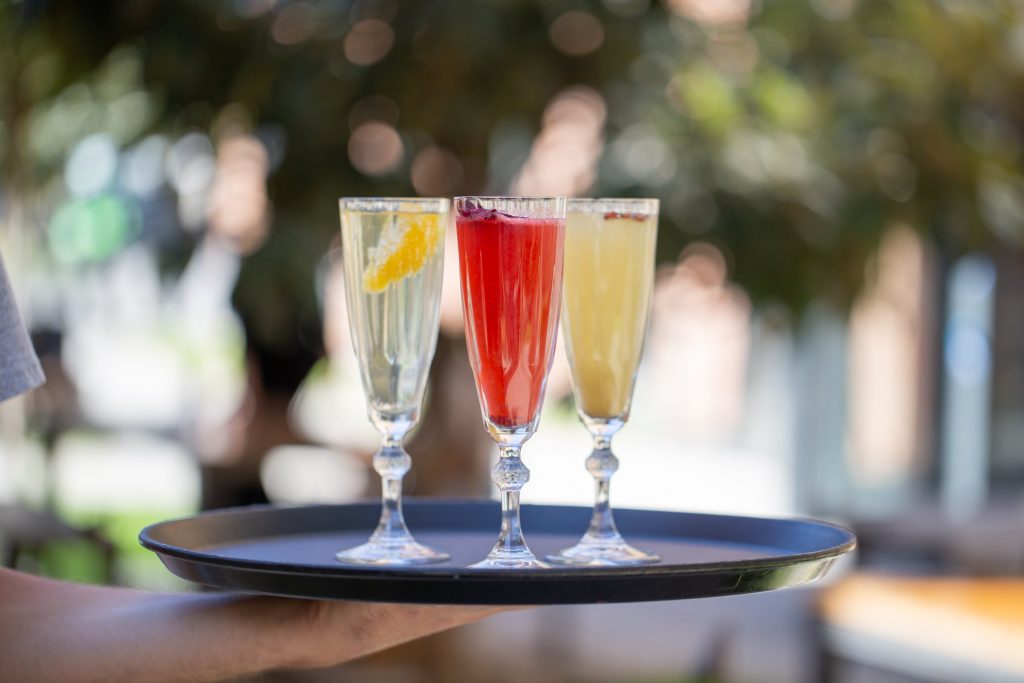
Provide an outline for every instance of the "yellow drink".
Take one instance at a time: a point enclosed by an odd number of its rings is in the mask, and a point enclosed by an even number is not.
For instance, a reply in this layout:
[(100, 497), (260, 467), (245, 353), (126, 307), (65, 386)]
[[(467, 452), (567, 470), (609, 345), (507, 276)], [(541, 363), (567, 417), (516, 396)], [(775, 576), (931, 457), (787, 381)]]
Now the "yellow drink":
[(658, 204), (652, 200), (648, 212), (615, 211), (615, 202), (582, 205), (576, 210), (570, 200), (567, 216), (565, 241), (562, 328), (572, 372), (577, 409), (585, 416), (601, 419), (626, 418), (645, 336), (653, 284)]

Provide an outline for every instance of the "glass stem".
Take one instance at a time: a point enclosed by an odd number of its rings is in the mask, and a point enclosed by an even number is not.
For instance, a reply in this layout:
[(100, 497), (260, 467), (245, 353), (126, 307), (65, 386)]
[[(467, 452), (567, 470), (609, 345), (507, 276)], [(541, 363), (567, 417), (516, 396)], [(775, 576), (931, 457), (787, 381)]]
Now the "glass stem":
[(595, 479), (595, 502), (591, 520), (585, 536), (586, 540), (605, 542), (618, 541), (622, 538), (616, 528), (610, 504), (610, 479), (619, 467), (619, 461), (611, 450), (609, 436), (595, 434), (593, 451), (586, 461), (586, 467)]
[(373, 535), (374, 539), (383, 541), (396, 540), (408, 540), (410, 536), (403, 517), (401, 504), (402, 480), (411, 467), (411, 458), (402, 448), (400, 439), (388, 438), (373, 459), (373, 467), (382, 478), (382, 511), (379, 523)]
[(520, 491), (529, 480), (530, 472), (520, 458), (520, 445), (499, 445), (499, 459), (492, 472), (492, 479), (499, 488), (501, 496), (502, 516), (500, 534), (493, 552), (504, 553), (515, 553), (528, 551), (522, 531), (520, 520)]

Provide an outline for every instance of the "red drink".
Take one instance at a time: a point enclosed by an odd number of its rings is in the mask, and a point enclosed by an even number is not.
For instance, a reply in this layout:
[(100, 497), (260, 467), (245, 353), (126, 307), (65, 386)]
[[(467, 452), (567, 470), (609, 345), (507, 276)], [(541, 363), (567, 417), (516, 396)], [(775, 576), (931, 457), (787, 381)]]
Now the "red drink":
[(552, 361), (561, 294), (565, 220), (558, 218), (528, 218), (511, 216), (493, 210), (476, 209), (456, 214), (461, 286), (469, 352), (481, 403), (489, 421), (499, 428), (518, 428), (528, 426), (537, 417), (548, 372)]

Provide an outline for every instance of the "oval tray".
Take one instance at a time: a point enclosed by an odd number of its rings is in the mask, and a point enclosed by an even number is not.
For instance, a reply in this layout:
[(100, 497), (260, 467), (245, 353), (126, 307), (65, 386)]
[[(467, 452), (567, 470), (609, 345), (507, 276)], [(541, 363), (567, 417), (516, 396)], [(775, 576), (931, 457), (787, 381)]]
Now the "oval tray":
[[(632, 544), (659, 553), (663, 562), (652, 566), (623, 568), (556, 568), (544, 570), (472, 570), (465, 567), (485, 557), (497, 537), (501, 511), (497, 502), (486, 500), (407, 499), (404, 503), (405, 518), (416, 539), (452, 554), (450, 563), (409, 568), (376, 568), (341, 564), (333, 558), (336, 551), (363, 543), (378, 521), (380, 501), (344, 505), (283, 508), (264, 506), (223, 510), (151, 525), (139, 534), (142, 545), (158, 554), (169, 571), (188, 581), (226, 589), (293, 597), (438, 604), (486, 604), (519, 605), (654, 601), (719, 596), (770, 590), (807, 583), (825, 574), (836, 558), (854, 549), (856, 539), (850, 531), (828, 523), (798, 519), (768, 519), (674, 512), (619, 509), (614, 512), (621, 531)], [(524, 504), (521, 515), (528, 544), (539, 557), (576, 542), (589, 520), (590, 508)]]

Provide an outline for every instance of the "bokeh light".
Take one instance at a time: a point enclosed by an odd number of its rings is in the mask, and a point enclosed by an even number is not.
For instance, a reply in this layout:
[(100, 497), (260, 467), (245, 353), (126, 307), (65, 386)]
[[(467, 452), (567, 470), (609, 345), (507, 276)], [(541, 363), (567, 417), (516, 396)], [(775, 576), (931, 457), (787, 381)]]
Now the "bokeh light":
[(698, 23), (712, 27), (718, 27), (743, 24), (747, 21), (751, 11), (751, 0), (670, 0), (669, 5), (675, 11)]
[(603, 149), (603, 127), (607, 111), (605, 102), (599, 93), (588, 87), (575, 86), (562, 91), (554, 97), (545, 109), (540, 133), (534, 141), (529, 156), (514, 183), (514, 193), (526, 195), (576, 195), (586, 192), (594, 181), (596, 163)]
[(236, 12), (241, 16), (250, 18), (257, 17), (271, 10), (275, 5), (278, 0), (233, 0), (232, 4)]
[(348, 144), (349, 159), (354, 167), (362, 173), (372, 176), (384, 175), (396, 169), (403, 159), (404, 153), (404, 145), (396, 129), (387, 123), (376, 121), (372, 121), (360, 125), (352, 132)]
[(811, 0), (810, 4), (819, 15), (831, 21), (844, 21), (850, 18), (857, 6), (859, 0)]
[(71, 194), (80, 197), (93, 195), (107, 188), (112, 182), (117, 171), (118, 153), (110, 135), (99, 134), (85, 138), (76, 145), (69, 156), (65, 169), (65, 181)]
[(178, 204), (179, 218), (184, 226), (194, 230), (200, 227), (205, 216), (206, 199), (215, 174), (215, 161), (213, 143), (207, 135), (197, 132), (190, 132), (178, 139), (172, 146), (166, 160), (166, 170), (168, 181), (178, 194)]
[(123, 153), (120, 169), (120, 184), (128, 191), (142, 198), (152, 197), (166, 181), (164, 170), (165, 159), (169, 148), (168, 139), (162, 135), (150, 135)]
[(393, 46), (395, 37), (394, 32), (388, 24), (376, 19), (367, 19), (358, 22), (351, 28), (344, 40), (344, 55), (351, 63), (361, 66), (368, 66), (380, 61), (386, 56)]
[(411, 181), (417, 193), (423, 196), (437, 196), (442, 197), (454, 195), (463, 181), (464, 171), (462, 164), (456, 155), (450, 151), (436, 146), (430, 146), (417, 153), (412, 162), (411, 169)]
[(264, 182), (268, 171), (268, 155), (260, 140), (248, 135), (238, 135), (227, 139), (218, 146), (215, 176), (206, 210), (210, 229), (241, 253), (250, 253), (263, 243), (269, 226), (269, 203)]
[(271, 32), (273, 39), (279, 44), (288, 46), (302, 43), (311, 38), (317, 27), (317, 8), (314, 4), (305, 2), (297, 2), (288, 5), (282, 9), (273, 22)]
[(557, 49), (569, 55), (576, 56), (588, 55), (598, 49), (604, 41), (604, 31), (600, 22), (593, 14), (579, 10), (571, 10), (556, 18), (552, 23), (549, 32), (550, 39)]
[(120, 198), (110, 195), (100, 195), (89, 198), (71, 201), (55, 212), (49, 227), (49, 242), (52, 253), (62, 263), (71, 265), (103, 260), (113, 254), (126, 244), (137, 232), (138, 224), (128, 206)]

